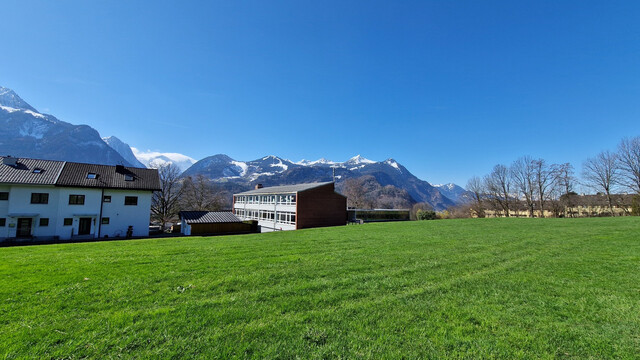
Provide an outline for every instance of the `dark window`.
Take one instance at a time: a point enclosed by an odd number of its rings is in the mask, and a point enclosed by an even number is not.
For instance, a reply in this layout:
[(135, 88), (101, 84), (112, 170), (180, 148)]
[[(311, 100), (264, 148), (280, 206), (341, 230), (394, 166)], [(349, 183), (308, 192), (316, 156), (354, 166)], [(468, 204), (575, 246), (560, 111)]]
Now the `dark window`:
[(105, 225), (109, 224), (109, 220), (111, 220), (107, 217), (103, 218), (102, 217), (101, 222), (104, 226)]
[(48, 226), (49, 224), (49, 218), (40, 218), (39, 222), (39, 226), (44, 227)]
[(106, 194), (103, 198), (103, 202), (108, 203), (112, 202), (111, 201), (111, 196), (106, 196)]
[(34, 204), (48, 204), (49, 193), (32, 193), (31, 196), (31, 203)]
[(134, 179), (133, 175), (129, 174), (125, 174), (124, 177), (125, 181), (133, 181)]
[(69, 195), (69, 204), (72, 205), (84, 205), (85, 201), (85, 195)]
[(125, 196), (124, 206), (125, 205), (137, 205), (138, 201), (138, 197), (136, 196)]
[(0, 192), (0, 200), (8, 200), (9, 194), (8, 192)]
[(71, 218), (64, 218), (64, 222), (63, 225), (66, 226), (71, 226), (73, 222), (73, 219)]
[(87, 179), (95, 179), (97, 178), (97, 174), (95, 173), (88, 173), (87, 175)]
[(6, 226), (6, 218), (0, 218), (0, 227), (2, 227)]

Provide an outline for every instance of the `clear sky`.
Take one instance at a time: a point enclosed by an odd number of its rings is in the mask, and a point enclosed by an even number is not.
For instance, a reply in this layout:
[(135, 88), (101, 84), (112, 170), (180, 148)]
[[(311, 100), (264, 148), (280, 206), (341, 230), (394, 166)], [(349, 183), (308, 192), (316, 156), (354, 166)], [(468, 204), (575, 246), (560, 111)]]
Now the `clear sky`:
[(104, 136), (115, 135), (136, 148), (181, 153), (198, 159), (222, 152), (238, 160), (251, 160), (271, 153), (291, 160), (328, 158), (339, 162), (359, 153), (375, 161), (393, 157), (420, 178), (433, 183), (455, 182), (464, 186), (470, 176), (487, 174), (495, 163), (510, 163), (522, 154), (545, 158), (550, 162), (571, 162), (579, 169), (584, 158), (614, 147), (622, 137), (640, 135), (640, 1), (297, 1), (57, 1), (3, 0), (0, 9), (0, 84), (13, 89), (38, 110), (75, 124), (89, 124)]

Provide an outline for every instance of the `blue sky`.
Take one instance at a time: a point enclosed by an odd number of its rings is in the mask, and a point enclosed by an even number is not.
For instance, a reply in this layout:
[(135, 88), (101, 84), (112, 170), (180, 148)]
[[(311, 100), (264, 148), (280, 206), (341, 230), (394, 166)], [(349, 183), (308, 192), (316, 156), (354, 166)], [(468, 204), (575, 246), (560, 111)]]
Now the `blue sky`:
[(4, 0), (0, 17), (0, 84), (13, 89), (34, 107), (68, 122), (93, 126), (104, 136), (113, 135), (140, 149), (182, 153), (198, 159), (221, 152), (242, 161), (272, 154), (293, 160), (325, 158), (340, 161), (358, 154), (377, 161), (393, 157), (419, 177), (433, 183), (454, 182), (464, 186), (470, 176), (487, 174), (495, 163), (510, 163), (522, 154), (545, 158), (550, 162), (571, 162), (579, 169), (584, 159), (606, 149), (613, 149), (622, 137), (640, 135), (640, 1), (547, 1), (329, 1), (315, 2), (293, 1), (44, 1)]

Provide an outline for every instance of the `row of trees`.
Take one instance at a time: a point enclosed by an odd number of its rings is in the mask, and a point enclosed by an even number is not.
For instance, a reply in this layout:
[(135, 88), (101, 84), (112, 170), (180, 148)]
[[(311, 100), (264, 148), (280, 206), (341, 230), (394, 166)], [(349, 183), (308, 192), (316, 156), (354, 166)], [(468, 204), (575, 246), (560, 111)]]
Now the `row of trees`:
[(163, 230), (167, 224), (175, 220), (180, 210), (215, 211), (220, 211), (229, 205), (226, 191), (215, 186), (203, 175), (199, 175), (195, 178), (189, 177), (182, 179), (180, 177), (180, 171), (172, 162), (159, 167), (158, 170), (161, 186), (161, 191), (154, 192), (152, 197), (151, 212), (151, 219), (161, 224)]
[(524, 206), (532, 218), (536, 212), (542, 217), (545, 210), (551, 211), (555, 216), (560, 216), (567, 207), (572, 207), (570, 194), (575, 194), (574, 187), (579, 184), (606, 195), (610, 212), (614, 215), (612, 194), (622, 191), (640, 194), (640, 137), (626, 138), (621, 141), (616, 152), (606, 151), (584, 161), (582, 169), (582, 182), (577, 178), (573, 167), (570, 163), (550, 164), (543, 159), (536, 159), (529, 156), (521, 157), (508, 166), (500, 164), (494, 166), (491, 172), (483, 177), (472, 177), (467, 184), (467, 190), (472, 194), (471, 209), (478, 217), (484, 217), (486, 205), (490, 205), (492, 209), (509, 217), (515, 209)]

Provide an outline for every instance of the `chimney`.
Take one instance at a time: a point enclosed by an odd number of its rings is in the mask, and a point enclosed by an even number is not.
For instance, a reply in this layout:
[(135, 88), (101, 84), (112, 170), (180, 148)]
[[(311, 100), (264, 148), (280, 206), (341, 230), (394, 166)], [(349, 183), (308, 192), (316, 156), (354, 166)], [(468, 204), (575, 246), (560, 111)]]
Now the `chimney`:
[(255, 187), (256, 190), (259, 189), (263, 188), (263, 185), (261, 184), (256, 184)]
[(124, 173), (125, 169), (126, 168), (122, 165), (118, 164), (116, 166), (116, 172), (119, 173)]
[(2, 158), (2, 164), (10, 166), (16, 166), (17, 164), (17, 158), (13, 157), (12, 157), (9, 155), (5, 156), (7, 157)]

